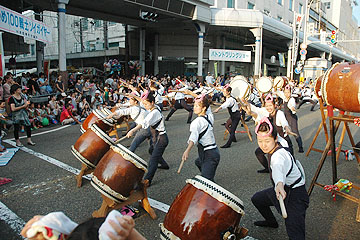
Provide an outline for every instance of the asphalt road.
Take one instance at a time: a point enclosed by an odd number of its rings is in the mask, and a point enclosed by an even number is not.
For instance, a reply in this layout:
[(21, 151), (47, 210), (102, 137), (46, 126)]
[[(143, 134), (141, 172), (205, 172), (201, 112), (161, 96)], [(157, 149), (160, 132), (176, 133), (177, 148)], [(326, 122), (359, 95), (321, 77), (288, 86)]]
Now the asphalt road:
[[(49, 127), (34, 131), (33, 140), (37, 146), (30, 146), (18, 151), (13, 158), (6, 166), (0, 167), (0, 176), (14, 179), (11, 183), (0, 186), (0, 240), (21, 239), (16, 228), (35, 215), (43, 215), (53, 211), (62, 211), (75, 221), (80, 223), (91, 217), (91, 213), (100, 207), (101, 197), (98, 191), (92, 187), (89, 181), (85, 180), (81, 188), (76, 187), (75, 175), (68, 170), (53, 164), (57, 160), (79, 170), (81, 164), (71, 153), (70, 148), (80, 135), (79, 125), (73, 125), (63, 128), (59, 126)], [(237, 196), (244, 202), (245, 214), (242, 218), (240, 224), (249, 229), (249, 236), (258, 239), (287, 239), (284, 222), (279, 214), (275, 214), (280, 225), (278, 229), (267, 229), (254, 226), (253, 222), (262, 218), (252, 204), (250, 199), (255, 192), (271, 186), (268, 174), (260, 174), (255, 171), (262, 168), (257, 161), (254, 152), (257, 147), (257, 142), (250, 142), (246, 134), (238, 132), (237, 137), (238, 142), (233, 144), (230, 149), (220, 149), (221, 159), (216, 173), (215, 182)], [(357, 205), (338, 196), (334, 202), (330, 193), (316, 186), (310, 198), (310, 205), (307, 211), (306, 222), (306, 239), (360, 239), (360, 228), (355, 219)], [(199, 174), (193, 160), (197, 157), (197, 152), (194, 148), (189, 159), (185, 164), (180, 175), (176, 173), (189, 134), (189, 126), (186, 122), (187, 114), (186, 110), (178, 110), (166, 125), (169, 138), (169, 144), (165, 152), (164, 157), (170, 166), (170, 170), (158, 170), (151, 186), (148, 191), (149, 197), (169, 206), (176, 196), (185, 185), (185, 180)], [(298, 111), (299, 121), (299, 126), (306, 151), (320, 123), (320, 111), (310, 112), (309, 105), (305, 105)], [(159, 239), (159, 223), (163, 222), (166, 213), (155, 208), (158, 219), (153, 220), (143, 210), (135, 220), (137, 229), (148, 239)], [(297, 153), (297, 146), (293, 137), (297, 157), (302, 163), (306, 172), (307, 188), (309, 185), (318, 165), (321, 153), (312, 151), (307, 158), (304, 153)], [(343, 153), (338, 164), (338, 176), (359, 183), (359, 172), (356, 161), (346, 161)], [(215, 115), (214, 130), (218, 146), (224, 145), (223, 135), (224, 127), (220, 125), (228, 119), (228, 113), (224, 111)], [(319, 182), (326, 184), (331, 184), (331, 161), (328, 157), (319, 178)], [(135, 152), (147, 162), (149, 158), (146, 141)], [(325, 138), (322, 132), (315, 145), (319, 148), (325, 148)], [(356, 142), (359, 138), (359, 129), (352, 124), (351, 129)], [(344, 143), (345, 149), (349, 148), (349, 141), (346, 135)], [(359, 191), (351, 190), (352, 195), (360, 197)], [(131, 140), (125, 140), (122, 145), (128, 146)], [(253, 122), (248, 125), (253, 133), (254, 129)], [(4, 139), (11, 141), (12, 133)], [(6, 147), (11, 147), (9, 144), (5, 143)], [(45, 134), (34, 135), (41, 132)], [(133, 205), (138, 208), (138, 204)]]

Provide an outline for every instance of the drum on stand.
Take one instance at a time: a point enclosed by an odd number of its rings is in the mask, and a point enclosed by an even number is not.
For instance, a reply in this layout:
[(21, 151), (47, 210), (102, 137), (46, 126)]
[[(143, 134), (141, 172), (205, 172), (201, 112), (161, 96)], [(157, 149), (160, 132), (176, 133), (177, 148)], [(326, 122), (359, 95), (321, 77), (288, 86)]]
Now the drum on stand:
[[(197, 176), (192, 179), (188, 179), (185, 186), (175, 199), (165, 217), (163, 224), (160, 224), (161, 231), (160, 238), (164, 240), (172, 239), (191, 240), (197, 239), (198, 240), (236, 239), (237, 237), (229, 238), (229, 235), (233, 235), (234, 229), (237, 229), (241, 218), (244, 214), (243, 202), (233, 194), (211, 181), (201, 176)], [(225, 233), (228, 237), (224, 238)]]
[[(89, 129), (91, 125), (95, 123), (102, 131), (108, 132), (113, 127), (114, 123), (114, 122), (112, 119), (103, 119), (107, 116), (111, 113), (111, 111), (107, 109), (102, 109), (104, 110), (93, 110), (91, 114), (85, 119), (80, 128), (80, 130), (83, 134), (84, 133)], [(102, 120), (98, 121), (96, 120), (102, 119), (104, 120)]]
[(90, 168), (95, 168), (98, 162), (109, 149), (115, 144), (112, 139), (95, 124), (93, 124), (85, 133), (80, 136), (76, 142), (71, 148), (74, 155), (77, 159)]
[(278, 76), (274, 79), (273, 88), (278, 89), (282, 89), (287, 85), (289, 81), (287, 77), (285, 76)]
[(188, 104), (193, 104), (194, 102), (194, 97), (190, 95), (185, 95), (185, 102)]
[(323, 75), (322, 75), (316, 79), (315, 86), (315, 93), (316, 95), (320, 100), (321, 96), (321, 86), (323, 79)]
[(340, 110), (351, 112), (360, 112), (360, 64), (336, 63), (331, 68), (327, 70), (324, 76), (323, 80), (321, 84), (321, 94), (324, 101), (329, 105), (331, 105)]
[(255, 84), (258, 91), (262, 93), (267, 93), (271, 91), (273, 87), (273, 82), (270, 78), (266, 77), (260, 77), (256, 82), (256, 84)]
[(102, 194), (116, 202), (126, 201), (130, 195), (131, 191), (137, 188), (142, 179), (144, 174), (147, 170), (147, 163), (135, 154), (119, 144), (110, 147), (109, 151), (102, 157), (93, 173), (93, 176), (90, 183)]
[(230, 82), (230, 86), (232, 89), (231, 94), (233, 95), (231, 96), (237, 97), (241, 99), (243, 98), (246, 99), (250, 96), (251, 90), (250, 84), (245, 80), (238, 78), (237, 80), (236, 77)]

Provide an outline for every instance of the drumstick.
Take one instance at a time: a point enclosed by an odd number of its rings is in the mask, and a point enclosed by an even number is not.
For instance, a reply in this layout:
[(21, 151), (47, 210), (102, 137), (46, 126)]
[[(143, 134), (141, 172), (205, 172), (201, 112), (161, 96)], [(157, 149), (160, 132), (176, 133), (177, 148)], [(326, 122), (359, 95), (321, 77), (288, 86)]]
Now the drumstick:
[(115, 144), (117, 144), (123, 140), (127, 138), (127, 136), (125, 136), (121, 138), (116, 141), (115, 140)]
[(282, 195), (280, 193), (279, 198), (280, 207), (282, 214), (283, 218), (286, 219), (287, 217), (287, 213), (283, 199)]
[(182, 159), (182, 161), (181, 162), (178, 170), (177, 173), (180, 174), (180, 172), (184, 164), (185, 160), (186, 159)]

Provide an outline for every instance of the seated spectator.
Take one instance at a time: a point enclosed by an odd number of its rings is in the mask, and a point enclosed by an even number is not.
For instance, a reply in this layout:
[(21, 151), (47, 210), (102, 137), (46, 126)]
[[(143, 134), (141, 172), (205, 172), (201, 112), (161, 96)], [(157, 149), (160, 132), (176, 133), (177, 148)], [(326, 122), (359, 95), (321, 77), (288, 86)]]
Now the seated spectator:
[[(34, 102), (33, 104), (32, 102), (28, 107), (27, 109), (29, 117), (29, 119), (31, 124), (32, 130), (37, 129), (36, 124), (35, 106)], [(20, 132), (23, 132), (23, 128), (22, 131)]]
[(80, 124), (79, 120), (75, 117), (73, 116), (72, 109), (72, 105), (70, 103), (66, 103), (65, 108), (65, 110), (63, 110), (60, 116), (60, 121), (62, 125), (70, 124), (71, 123), (75, 122), (79, 124)]
[(100, 90), (96, 90), (95, 92), (95, 96), (91, 98), (91, 104), (93, 108), (94, 109), (98, 109), (99, 105), (101, 107), (103, 103), (104, 102), (102, 97), (101, 94)]
[(89, 104), (85, 104), (83, 109), (81, 113), (81, 119), (84, 119), (88, 117), (91, 113), (92, 112), (90, 108)]

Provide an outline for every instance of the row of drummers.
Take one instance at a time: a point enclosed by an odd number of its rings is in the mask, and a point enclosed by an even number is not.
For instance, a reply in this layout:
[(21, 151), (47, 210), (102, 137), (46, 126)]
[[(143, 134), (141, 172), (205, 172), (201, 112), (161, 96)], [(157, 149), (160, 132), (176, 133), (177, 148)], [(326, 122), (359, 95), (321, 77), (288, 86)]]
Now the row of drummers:
[[(78, 182), (78, 186), (81, 186), (81, 179), (83, 175), (93, 172), (91, 180), (92, 186), (99, 191), (104, 199), (108, 199), (114, 204), (107, 204), (118, 207), (109, 207), (104, 211), (99, 214), (100, 209), (92, 215), (98, 217), (103, 217), (114, 208), (118, 208), (123, 203), (129, 204), (128, 200), (130, 199), (136, 189), (144, 187), (143, 177), (147, 170), (147, 163), (141, 158), (122, 145), (113, 141), (107, 134), (112, 128), (116, 124), (113, 119), (105, 119), (115, 110), (102, 109), (104, 110), (95, 110), (86, 119), (80, 128), (83, 133), (72, 147), (72, 152), (77, 159), (81, 161), (82, 165), (82, 169), (77, 178)], [(201, 176), (196, 176), (186, 181), (186, 185), (178, 195), (172, 204), (162, 224), (160, 224), (160, 239), (239, 239), (246, 236), (247, 230), (239, 226), (240, 220), (244, 213), (244, 209), (243, 202), (236, 196), (215, 183)], [(189, 226), (184, 226), (184, 222), (188, 222)], [(203, 217), (212, 213), (213, 216)], [(154, 219), (154, 216), (144, 207), (150, 214)], [(119, 118), (118, 123), (124, 120)]]

